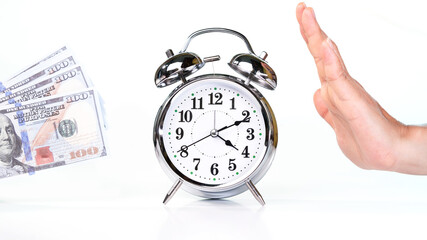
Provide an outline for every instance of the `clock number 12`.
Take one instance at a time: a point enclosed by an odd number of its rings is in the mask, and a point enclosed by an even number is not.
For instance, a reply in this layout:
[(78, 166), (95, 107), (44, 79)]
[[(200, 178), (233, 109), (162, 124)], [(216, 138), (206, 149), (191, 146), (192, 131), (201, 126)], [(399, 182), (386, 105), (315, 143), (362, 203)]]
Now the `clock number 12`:
[[(211, 93), (209, 94), (210, 100), (209, 105), (222, 105), (223, 101), (221, 101), (221, 100), (223, 96), (221, 93)], [(214, 103), (214, 99), (215, 97), (216, 101)]]

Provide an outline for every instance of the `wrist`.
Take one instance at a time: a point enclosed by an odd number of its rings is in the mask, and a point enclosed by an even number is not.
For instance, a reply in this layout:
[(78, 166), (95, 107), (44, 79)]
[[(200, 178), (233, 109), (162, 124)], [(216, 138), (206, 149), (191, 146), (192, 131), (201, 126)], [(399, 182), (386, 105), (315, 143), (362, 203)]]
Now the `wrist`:
[(398, 141), (398, 146), (396, 146), (396, 169), (393, 169), (397, 172), (412, 174), (427, 174), (427, 126), (402, 126), (401, 135), (400, 141)]

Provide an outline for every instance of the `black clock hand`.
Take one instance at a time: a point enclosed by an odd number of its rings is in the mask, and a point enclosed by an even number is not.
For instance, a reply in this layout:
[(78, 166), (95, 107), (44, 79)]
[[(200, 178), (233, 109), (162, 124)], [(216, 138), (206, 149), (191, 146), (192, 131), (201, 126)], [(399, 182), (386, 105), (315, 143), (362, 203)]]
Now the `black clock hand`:
[(226, 140), (220, 136), (218, 135), (219, 138), (225, 142), (225, 145), (232, 147), (238, 151), (238, 149), (232, 144), (230, 140)]
[(187, 150), (190, 146), (194, 145), (199, 142), (209, 137), (210, 136), (211, 136), (210, 134), (206, 136), (188, 145), (182, 145), (180, 150), (177, 152), (186, 151), (187, 151)]
[(232, 124), (228, 126), (226, 126), (222, 128), (217, 131), (218, 132), (222, 131), (233, 126), (237, 126), (241, 124), (243, 122), (248, 122), (250, 121), (250, 117), (246, 117), (242, 120), (238, 121), (236, 121)]

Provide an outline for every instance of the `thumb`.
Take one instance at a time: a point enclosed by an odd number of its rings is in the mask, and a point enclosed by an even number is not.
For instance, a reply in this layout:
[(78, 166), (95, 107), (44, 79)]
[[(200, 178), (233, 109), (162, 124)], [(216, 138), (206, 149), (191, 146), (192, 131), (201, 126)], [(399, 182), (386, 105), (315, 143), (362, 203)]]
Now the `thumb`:
[(331, 114), (324, 101), (322, 98), (321, 93), (321, 89), (318, 89), (314, 94), (313, 99), (315, 107), (319, 115), (333, 128), (334, 128), (334, 126)]

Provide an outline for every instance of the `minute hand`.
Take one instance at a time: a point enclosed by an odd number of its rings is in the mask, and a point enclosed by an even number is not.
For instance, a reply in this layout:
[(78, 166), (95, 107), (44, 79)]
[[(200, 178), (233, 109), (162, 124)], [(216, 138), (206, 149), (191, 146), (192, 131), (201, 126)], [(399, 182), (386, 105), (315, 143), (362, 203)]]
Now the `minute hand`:
[(188, 147), (192, 147), (191, 146), (196, 144), (197, 143), (209, 137), (210, 136), (212, 135), (208, 135), (188, 145), (184, 145), (180, 147), (182, 148), (177, 152), (180, 152), (184, 150), (185, 152), (187, 148), (188, 150)]
[(232, 124), (228, 126), (226, 126), (218, 130), (217, 132), (220, 132), (224, 130), (233, 126), (237, 126), (241, 124), (239, 123), (245, 122), (249, 122), (250, 118), (251, 117), (246, 117), (242, 120), (238, 121), (236, 121)]

